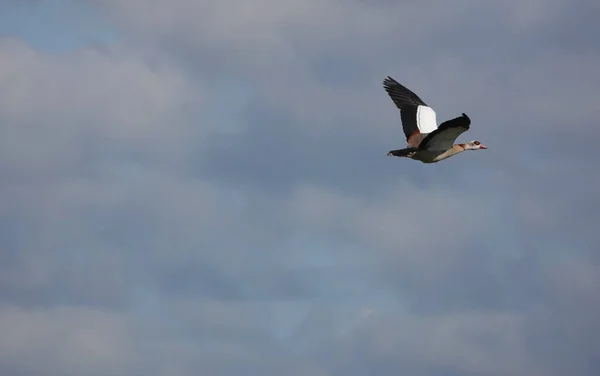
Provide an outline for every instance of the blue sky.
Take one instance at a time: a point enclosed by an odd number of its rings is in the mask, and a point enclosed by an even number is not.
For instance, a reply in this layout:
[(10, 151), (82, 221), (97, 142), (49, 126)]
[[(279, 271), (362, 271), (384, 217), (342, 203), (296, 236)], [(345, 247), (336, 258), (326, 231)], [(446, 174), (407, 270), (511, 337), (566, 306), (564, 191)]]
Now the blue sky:
[[(493, 4), (465, 1), (274, 1), (214, 0), (0, 1), (0, 374), (5, 375), (283, 375), (592, 375), (598, 375), (600, 259), (597, 254), (600, 180), (595, 172), (600, 54), (593, 19), (599, 8), (590, 2), (517, 0)], [(479, 140), (488, 146), (487, 151), (467, 152), (433, 166), (386, 156), (387, 152), (404, 146), (399, 114), (380, 84), (388, 74), (412, 89), (436, 110), (439, 122), (467, 113), (474, 123), (460, 141)]]
[(91, 45), (95, 43), (109, 43), (118, 39), (118, 31), (92, 7), (85, 2), (69, 0), (34, 1), (9, 1), (2, 2), (1, 6), (3, 11), (0, 15), (0, 33), (5, 37), (14, 37), (24, 40), (31, 46), (46, 52), (65, 52)]

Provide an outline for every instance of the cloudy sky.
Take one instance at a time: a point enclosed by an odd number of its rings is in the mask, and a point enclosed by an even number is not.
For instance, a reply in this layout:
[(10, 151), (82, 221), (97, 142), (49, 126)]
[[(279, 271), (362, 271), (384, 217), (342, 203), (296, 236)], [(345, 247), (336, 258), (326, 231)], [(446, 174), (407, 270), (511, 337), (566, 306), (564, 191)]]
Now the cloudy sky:
[[(600, 374), (600, 231), (600, 177), (597, 172), (600, 107), (599, 2), (590, 0), (510, 0), (491, 2), (459, 0), (89, 0), (0, 0), (0, 374), (7, 376), (252, 375), (268, 376), (463, 375), (583, 376)], [(467, 113), (474, 123), (460, 140), (480, 140), (489, 147), (487, 151), (467, 152), (435, 165), (385, 156), (388, 151), (405, 146), (397, 110), (380, 84), (387, 74), (413, 89), (445, 120)]]

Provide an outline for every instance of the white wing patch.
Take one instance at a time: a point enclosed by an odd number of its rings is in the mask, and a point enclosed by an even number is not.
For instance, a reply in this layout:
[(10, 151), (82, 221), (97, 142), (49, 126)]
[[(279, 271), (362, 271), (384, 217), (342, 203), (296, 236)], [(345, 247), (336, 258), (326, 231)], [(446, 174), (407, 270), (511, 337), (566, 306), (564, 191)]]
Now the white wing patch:
[(436, 119), (436, 115), (435, 111), (431, 108), (427, 106), (419, 105), (417, 109), (417, 126), (421, 134), (431, 133), (438, 128)]

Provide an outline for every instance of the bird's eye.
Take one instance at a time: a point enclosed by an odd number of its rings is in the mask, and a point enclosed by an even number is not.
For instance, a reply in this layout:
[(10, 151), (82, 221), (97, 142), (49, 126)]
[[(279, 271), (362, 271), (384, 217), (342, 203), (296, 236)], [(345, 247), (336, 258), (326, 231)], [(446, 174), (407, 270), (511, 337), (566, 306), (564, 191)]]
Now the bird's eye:
[(476, 145), (480, 145), (480, 142), (479, 141), (475, 141), (474, 144)]

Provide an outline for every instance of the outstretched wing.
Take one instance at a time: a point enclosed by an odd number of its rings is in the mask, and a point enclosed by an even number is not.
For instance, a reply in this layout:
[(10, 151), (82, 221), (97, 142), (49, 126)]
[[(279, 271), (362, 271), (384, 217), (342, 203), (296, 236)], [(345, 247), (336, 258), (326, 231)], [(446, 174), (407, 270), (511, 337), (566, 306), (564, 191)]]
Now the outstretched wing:
[(426, 135), (437, 129), (436, 112), (430, 107), (417, 95), (407, 88), (396, 81), (392, 77), (388, 76), (383, 82), (384, 88), (396, 106), (400, 111), (403, 130), (409, 147), (417, 147)]
[(471, 122), (469, 117), (463, 113), (462, 116), (443, 122), (438, 129), (432, 132), (425, 137), (420, 144), (418, 149), (439, 150), (446, 150), (451, 148), (458, 136), (470, 129)]

